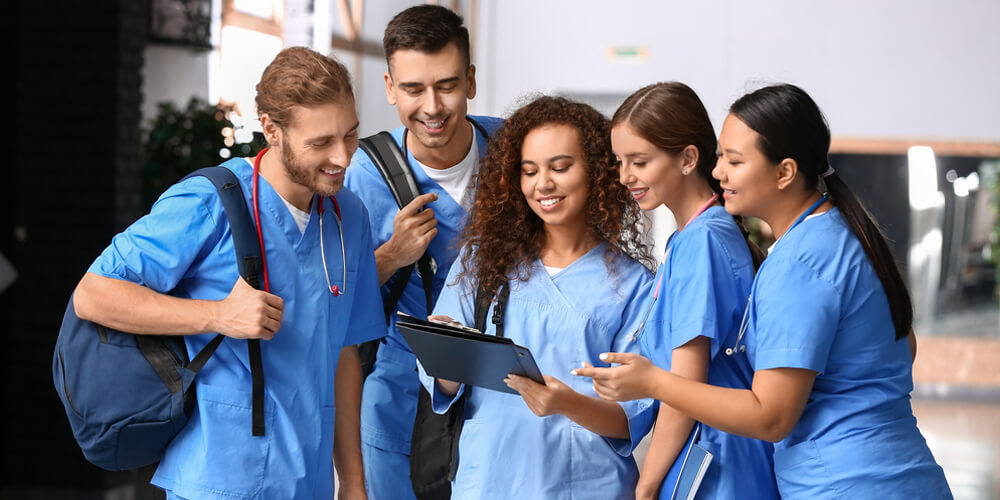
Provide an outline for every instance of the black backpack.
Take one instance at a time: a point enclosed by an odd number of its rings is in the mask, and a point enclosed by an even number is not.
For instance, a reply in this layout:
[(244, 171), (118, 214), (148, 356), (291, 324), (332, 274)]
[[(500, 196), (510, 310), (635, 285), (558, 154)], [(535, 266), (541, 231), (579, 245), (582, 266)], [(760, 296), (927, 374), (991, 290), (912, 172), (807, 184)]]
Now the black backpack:
[[(225, 337), (219, 333), (190, 362), (182, 336), (140, 335), (117, 331), (76, 317), (71, 296), (57, 339), (53, 359), (53, 377), (56, 389), (63, 404), (75, 438), (88, 461), (107, 470), (123, 470), (141, 467), (158, 461), (173, 438), (187, 422), (195, 401), (195, 377)], [(260, 251), (257, 236), (236, 175), (224, 167), (207, 167), (194, 172), (185, 177), (203, 176), (211, 180), (218, 192), (231, 228), (239, 273), (252, 286), (259, 289)], [(264, 386), (259, 340), (248, 340), (253, 386), (253, 436), (264, 436), (263, 393)]]

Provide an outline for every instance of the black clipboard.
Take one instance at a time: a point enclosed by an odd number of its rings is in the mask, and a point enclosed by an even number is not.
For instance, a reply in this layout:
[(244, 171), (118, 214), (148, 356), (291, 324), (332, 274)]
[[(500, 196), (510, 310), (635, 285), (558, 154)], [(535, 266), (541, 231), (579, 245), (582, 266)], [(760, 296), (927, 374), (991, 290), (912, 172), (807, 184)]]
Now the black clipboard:
[(397, 312), (397, 327), (429, 376), (513, 394), (518, 392), (505, 385), (504, 380), (509, 373), (525, 376), (544, 385), (544, 380), (530, 351), (526, 348), (515, 344), (509, 338), (486, 335), (474, 329), (427, 321)]

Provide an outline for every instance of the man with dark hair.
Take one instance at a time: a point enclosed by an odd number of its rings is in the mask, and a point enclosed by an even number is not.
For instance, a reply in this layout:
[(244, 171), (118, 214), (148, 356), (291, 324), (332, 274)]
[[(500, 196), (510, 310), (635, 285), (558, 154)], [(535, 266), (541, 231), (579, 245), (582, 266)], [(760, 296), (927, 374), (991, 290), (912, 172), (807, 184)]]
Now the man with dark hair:
[[(423, 4), (400, 12), (388, 23), (383, 40), (388, 67), (384, 77), (388, 102), (396, 107), (402, 126), (391, 133), (406, 158), (422, 195), (400, 210), (392, 194), (368, 156), (359, 150), (355, 155), (345, 184), (363, 200), (369, 210), (376, 249), (375, 258), (384, 299), (388, 302), (397, 271), (416, 262), (426, 251), (435, 265), (433, 280), (433, 300), (438, 296), (456, 254), (451, 245), (461, 228), (473, 201), (475, 176), (480, 158), (485, 154), (488, 138), (503, 122), (497, 118), (467, 116), (467, 101), (476, 94), (475, 68), (470, 62), (468, 31), (457, 14), (443, 7)], [(373, 370), (365, 382), (362, 404), (362, 443), (368, 496), (374, 500), (414, 498), (409, 476), (410, 441), (420, 388), (415, 357), (396, 328), (394, 313), (378, 351)], [(397, 301), (399, 311), (422, 318), (428, 316), (424, 287), (418, 272), (412, 272)]]
[[(361, 371), (355, 344), (377, 337), (384, 324), (367, 211), (357, 196), (342, 188), (345, 169), (358, 146), (358, 120), (348, 72), (339, 62), (305, 48), (284, 49), (265, 70), (257, 87), (257, 107), (265, 137), (271, 146), (253, 159), (235, 158), (221, 165), (236, 174), (258, 230), (263, 260), (261, 281), (267, 290), (256, 290), (239, 276), (229, 222), (214, 186), (205, 177), (192, 177), (170, 187), (144, 217), (116, 236), (82, 279), (73, 297), (77, 316), (118, 330), (149, 335), (183, 335), (191, 359), (218, 333), (227, 336), (196, 378), (196, 401), (189, 420), (165, 451), (152, 482), (173, 498), (330, 499), (334, 494), (333, 463), (341, 479), (340, 498), (364, 498), (359, 429)], [(245, 339), (260, 339), (264, 381), (264, 436), (251, 435), (251, 364)]]

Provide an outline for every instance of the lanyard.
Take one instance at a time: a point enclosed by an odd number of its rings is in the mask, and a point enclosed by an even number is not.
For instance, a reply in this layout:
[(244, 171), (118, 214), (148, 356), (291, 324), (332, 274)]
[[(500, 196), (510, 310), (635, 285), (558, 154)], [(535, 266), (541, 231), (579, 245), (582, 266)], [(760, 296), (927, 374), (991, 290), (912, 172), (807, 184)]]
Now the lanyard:
[[(735, 344), (731, 347), (725, 349), (725, 355), (731, 356), (738, 352), (746, 353), (746, 345), (739, 345), (747, 330), (749, 323), (748, 318), (748, 314), (752, 296), (752, 292), (748, 298), (744, 313), (740, 323), (740, 326)], [(796, 219), (782, 237), (786, 236), (789, 232), (810, 215), (821, 205), (828, 199), (828, 194), (824, 193), (821, 197)]]
[[(341, 243), (343, 267), (343, 275), (342, 288), (332, 284), (326, 262), (323, 225), (323, 199), (319, 200), (317, 207), (319, 218), (319, 224), (321, 257), (323, 261), (323, 267), (328, 289), (335, 297), (346, 293), (346, 252), (344, 241), (340, 209), (337, 201), (334, 197), (330, 196), (334, 209)], [(252, 190), (252, 204), (254, 220), (260, 245), (264, 287), (265, 291), (270, 292), (266, 255), (259, 214), (258, 191), (259, 168), (261, 159), (270, 148), (266, 148), (259, 152), (254, 161), (253, 167)]]
[[(661, 272), (656, 285), (653, 296), (638, 328), (636, 332), (631, 335), (631, 340), (635, 340), (642, 334), (645, 325), (654, 303), (658, 298), (659, 293), (662, 283), (664, 272)], [(684, 227), (688, 225), (717, 201), (720, 196), (716, 192), (709, 200), (702, 205), (696, 213), (692, 216)], [(670, 244), (674, 236), (681, 231), (677, 230), (670, 238), (667, 243), (664, 258), (661, 267), (665, 265), (670, 252), (671, 246)]]

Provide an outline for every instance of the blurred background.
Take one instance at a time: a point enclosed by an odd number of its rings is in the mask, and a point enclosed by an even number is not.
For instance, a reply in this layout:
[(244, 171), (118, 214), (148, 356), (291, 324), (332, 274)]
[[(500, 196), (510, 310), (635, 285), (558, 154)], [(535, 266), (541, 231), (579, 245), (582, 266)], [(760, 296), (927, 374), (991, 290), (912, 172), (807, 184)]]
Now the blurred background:
[[(472, 114), (507, 115), (529, 93), (553, 93), (587, 102), (609, 115), (628, 94), (650, 82), (680, 80), (697, 90), (718, 129), (731, 102), (744, 93), (771, 82), (792, 82), (809, 91), (827, 115), (834, 137), (831, 162), (884, 227), (913, 292), (920, 349), (914, 368), (914, 407), (920, 426), (959, 499), (1000, 498), (1000, 313), (998, 307), (1000, 144), (1000, 2), (993, 0), (910, 0), (815, 2), (788, 0), (622, 0), (614, 2), (571, 0), (440, 0), (464, 16), (470, 31), (479, 92), (469, 107)], [(94, 2), (17, 0), (3, 8), (4, 84), (15, 114), (0, 191), (0, 331), (3, 341), (3, 461), (0, 467), (0, 498), (125, 500), (157, 497), (144, 483), (151, 470), (109, 474), (86, 463), (74, 442), (51, 381), (52, 350), (66, 303), (77, 280), (114, 235), (148, 210), (158, 194), (190, 170), (255, 153), (263, 146), (253, 107), (254, 87), (264, 67), (282, 47), (301, 45), (335, 55), (352, 71), (363, 135), (398, 126), (395, 110), (384, 100), (382, 31), (393, 14), (420, 1), (399, 0), (106, 0)], [(649, 236), (660, 252), (674, 222), (666, 209), (651, 214)]]

